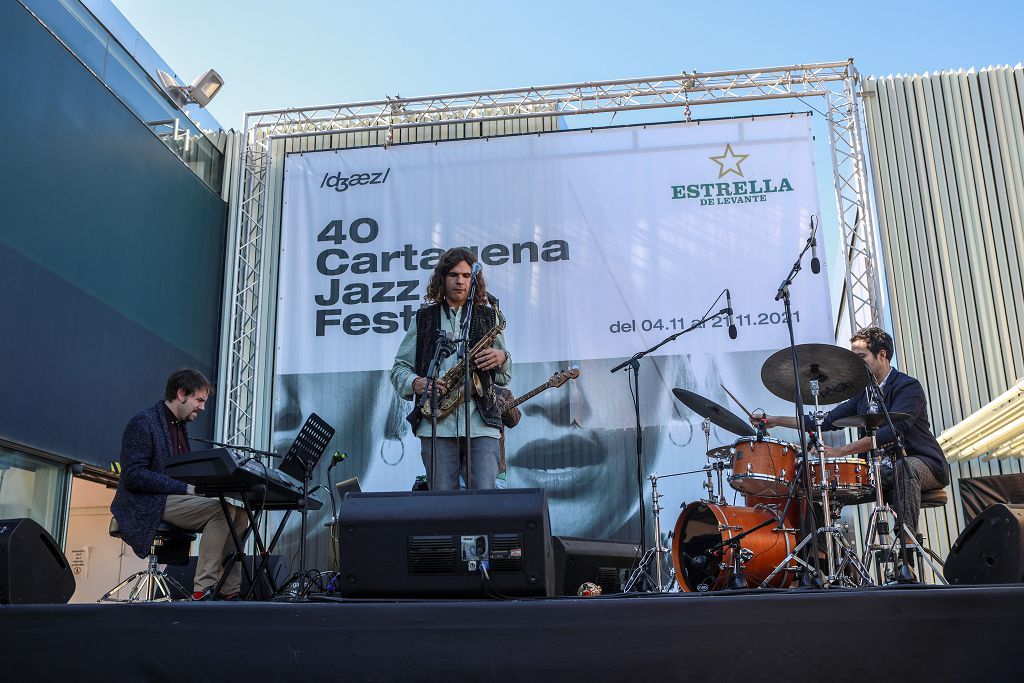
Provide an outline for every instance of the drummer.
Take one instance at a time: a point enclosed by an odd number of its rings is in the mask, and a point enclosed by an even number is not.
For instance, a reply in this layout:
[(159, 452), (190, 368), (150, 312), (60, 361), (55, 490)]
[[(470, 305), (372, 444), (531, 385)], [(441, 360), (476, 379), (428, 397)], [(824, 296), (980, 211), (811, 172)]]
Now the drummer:
[[(882, 484), (885, 499), (893, 504), (898, 518), (916, 535), (922, 492), (945, 488), (949, 483), (949, 470), (940, 446), (930, 429), (925, 391), (918, 380), (891, 367), (894, 345), (891, 336), (878, 327), (868, 327), (851, 336), (851, 350), (862, 358), (882, 390), (885, 405), (889, 412), (907, 413), (909, 417), (894, 424), (903, 441), (908, 457), (898, 461), (901, 493), (893, 497), (893, 471), (890, 459), (883, 461)], [(866, 390), (826, 412), (822, 426), (823, 431), (839, 430), (833, 422), (846, 417), (880, 411), (878, 405), (870, 405)], [(821, 446), (826, 459), (854, 456), (871, 450), (870, 436), (862, 436), (857, 440), (840, 447)], [(895, 437), (891, 428), (886, 425), (877, 430), (878, 447), (895, 452)], [(797, 427), (796, 418), (783, 416), (765, 416), (765, 427)], [(811, 416), (804, 416), (804, 428), (810, 431), (815, 429)], [(758, 419), (750, 418), (757, 427)]]

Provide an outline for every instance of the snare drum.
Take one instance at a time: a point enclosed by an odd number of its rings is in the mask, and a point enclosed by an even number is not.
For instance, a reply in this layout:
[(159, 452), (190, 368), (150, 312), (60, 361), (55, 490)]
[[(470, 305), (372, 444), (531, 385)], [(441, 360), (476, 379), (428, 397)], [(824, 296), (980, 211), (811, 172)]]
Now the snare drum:
[[(824, 480), (829, 483), (832, 496), (836, 501), (845, 502), (863, 500), (869, 497), (875, 492), (869, 478), (869, 469), (866, 460), (855, 457), (844, 458), (829, 458), (825, 460), (825, 475)], [(811, 459), (810, 465), (812, 492), (815, 498), (820, 499), (821, 494), (820, 486), (822, 482), (820, 459)]]
[[(735, 574), (734, 562), (739, 559), (742, 576), (748, 588), (756, 588), (784, 561), (797, 542), (797, 531), (791, 528), (777, 529), (776, 516), (771, 510), (714, 504), (706, 501), (697, 501), (686, 506), (676, 522), (673, 539), (672, 558), (680, 588), (685, 592), (701, 592), (722, 590), (729, 587)], [(776, 588), (789, 586), (795, 578), (796, 562), (792, 560), (774, 576), (768, 585)], [(772, 522), (739, 540), (737, 548), (726, 543), (766, 521)]]
[(731, 462), (732, 474), (727, 478), (731, 487), (745, 494), (766, 497), (786, 497), (795, 475), (798, 449), (791, 443), (769, 438), (759, 439), (751, 437), (737, 440), (733, 446)]

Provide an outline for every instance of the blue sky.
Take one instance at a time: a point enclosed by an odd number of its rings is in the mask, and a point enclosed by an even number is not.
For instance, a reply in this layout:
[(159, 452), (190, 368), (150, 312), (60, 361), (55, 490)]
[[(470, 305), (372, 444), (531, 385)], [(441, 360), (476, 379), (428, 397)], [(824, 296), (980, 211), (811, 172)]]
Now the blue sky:
[(794, 2), (603, 2), (512, 2), (506, 3), (435, 1), (350, 2), (322, 0), (173, 0), (113, 0), (115, 4), (185, 81), (209, 67), (216, 68), (228, 83), (209, 108), (225, 127), (241, 128), (245, 111), (488, 89), (657, 76), (692, 70), (706, 71), (842, 60), (852, 56), (863, 75), (883, 75), (1016, 63), (1022, 59), (1020, 34), (1024, 2)]
[[(837, 61), (852, 57), (863, 76), (884, 76), (1022, 62), (1020, 28), (1024, 19), (1024, 2), (911, 2), (868, 0), (853, 2), (762, 1), (758, 2), (526, 1), (506, 3), (397, 0), (385, 3), (318, 0), (173, 0), (112, 0), (185, 82), (212, 66), (223, 76), (227, 84), (208, 108), (225, 128), (242, 129), (245, 112), (405, 97), (579, 82), (645, 78), (689, 71), (712, 71)], [(826, 127), (822, 116), (814, 116), (824, 244), (835, 304), (843, 276), (835, 271), (841, 251)], [(713, 117), (784, 111), (823, 110), (822, 100), (786, 101), (776, 103), (694, 109), (694, 117)], [(616, 124), (683, 118), (680, 110), (620, 114)], [(568, 126), (608, 124), (610, 114), (599, 120), (570, 116)]]

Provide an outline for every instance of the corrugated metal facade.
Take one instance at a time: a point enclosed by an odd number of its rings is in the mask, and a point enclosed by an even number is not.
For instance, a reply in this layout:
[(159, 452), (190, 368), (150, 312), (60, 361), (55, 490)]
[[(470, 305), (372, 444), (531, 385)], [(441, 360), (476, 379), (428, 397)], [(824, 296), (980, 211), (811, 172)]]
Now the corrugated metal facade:
[[(879, 214), (880, 237), (899, 368), (920, 379), (928, 393), (931, 423), (936, 434), (964, 419), (1024, 377), (1024, 288), (1021, 281), (1024, 249), (1024, 70), (1020, 66), (868, 79), (864, 91), (870, 143), (874, 193)], [(981, 458), (951, 463), (950, 503), (943, 509), (924, 511), (930, 546), (944, 558), (963, 525), (958, 479), (1022, 472), (1021, 457), (998, 459)]]

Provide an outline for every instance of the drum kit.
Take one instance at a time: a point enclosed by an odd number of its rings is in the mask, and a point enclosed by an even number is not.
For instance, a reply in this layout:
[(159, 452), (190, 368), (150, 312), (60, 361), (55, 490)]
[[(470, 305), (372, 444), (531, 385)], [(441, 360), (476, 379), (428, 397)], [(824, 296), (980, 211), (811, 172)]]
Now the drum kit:
[[(797, 586), (848, 587), (881, 584), (894, 575), (883, 571), (884, 562), (896, 569), (896, 552), (883, 555), (878, 549), (890, 546), (888, 519), (896, 519), (880, 491), (882, 452), (872, 447), (865, 457), (826, 458), (821, 447), (802, 453), (799, 445), (769, 437), (763, 422), (729, 394), (750, 419), (746, 421), (713, 401), (687, 390), (673, 389), (675, 397), (702, 418), (708, 462), (702, 469), (651, 477), (656, 546), (644, 558), (655, 570), (650, 582), (663, 591), (662, 558), (670, 552), (675, 581), (682, 592), (704, 592), (744, 588), (783, 588)], [(863, 360), (851, 351), (822, 343), (797, 345), (797, 367), (790, 347), (768, 357), (761, 370), (762, 382), (771, 393), (786, 400), (794, 399), (798, 377), (801, 396), (814, 406), (810, 416), (814, 426), (811, 441), (821, 445), (824, 414), (820, 406), (849, 400), (867, 387), (869, 380)], [(658, 479), (704, 473), (707, 498), (684, 505), (671, 535), (671, 551), (661, 545)], [(840, 518), (843, 506), (873, 502), (866, 563), (850, 541)], [(870, 413), (835, 422), (835, 426), (865, 429), (872, 437), (885, 420), (882, 414)], [(739, 437), (733, 444), (713, 448), (709, 445), (712, 424)], [(742, 506), (726, 503), (724, 482), (742, 496)], [(907, 419), (907, 414), (889, 413), (892, 420)]]

